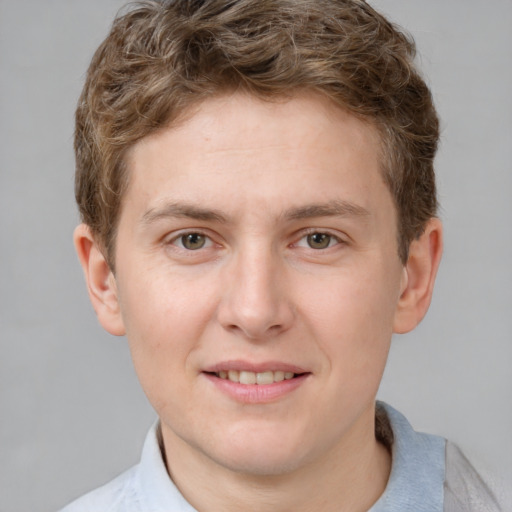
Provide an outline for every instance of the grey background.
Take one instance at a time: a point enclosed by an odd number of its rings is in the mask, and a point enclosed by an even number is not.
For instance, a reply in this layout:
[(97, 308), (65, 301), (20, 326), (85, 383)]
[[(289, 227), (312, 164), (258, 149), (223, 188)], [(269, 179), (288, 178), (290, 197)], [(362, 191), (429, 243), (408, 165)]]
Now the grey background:
[[(70, 240), (77, 221), (73, 199), (72, 116), (88, 62), (122, 2), (115, 0), (0, 1), (0, 512), (52, 511), (78, 495), (110, 479), (137, 460), (144, 436), (154, 416), (135, 378), (125, 340), (106, 335), (98, 325), (87, 299), (80, 269)], [(431, 84), (443, 123), (443, 140), (437, 164), (443, 217), (446, 231), (446, 249), (432, 308), (426, 319), (414, 333), (396, 338), (379, 396), (403, 411), (417, 429), (441, 434), (457, 442), (480, 468), (493, 471), (509, 482), (512, 477), (512, 345), (511, 341), (512, 313), (512, 199), (512, 1), (429, 0), (373, 0), (373, 4), (412, 31), (418, 43), (421, 64)]]

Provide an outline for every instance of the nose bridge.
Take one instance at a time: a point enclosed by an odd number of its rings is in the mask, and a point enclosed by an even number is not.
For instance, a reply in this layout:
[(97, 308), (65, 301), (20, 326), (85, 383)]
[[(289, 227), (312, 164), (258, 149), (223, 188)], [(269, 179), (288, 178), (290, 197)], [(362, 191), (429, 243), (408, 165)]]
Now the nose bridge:
[(219, 320), (226, 329), (239, 332), (252, 339), (264, 338), (287, 329), (293, 317), (293, 312), (287, 296), (283, 270), (282, 260), (269, 243), (264, 240), (254, 240), (243, 245), (234, 253), (229, 264), (225, 269), (225, 286), (223, 290), (219, 308)]

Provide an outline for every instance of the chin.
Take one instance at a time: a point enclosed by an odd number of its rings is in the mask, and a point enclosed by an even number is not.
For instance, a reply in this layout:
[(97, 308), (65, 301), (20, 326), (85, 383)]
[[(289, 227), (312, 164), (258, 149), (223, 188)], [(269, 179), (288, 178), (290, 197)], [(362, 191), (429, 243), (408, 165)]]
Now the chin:
[[(267, 436), (259, 436), (258, 440), (253, 436), (236, 436), (226, 439), (225, 443), (216, 443), (208, 455), (218, 464), (237, 473), (258, 476), (275, 476), (290, 473), (300, 467), (306, 457), (303, 452), (304, 444), (291, 442), (283, 436), (271, 438)], [(285, 438), (287, 442), (283, 442)]]
[(242, 454), (238, 453), (230, 457), (220, 455), (216, 462), (226, 468), (233, 472), (249, 476), (266, 477), (278, 476), (291, 473), (300, 467), (300, 462), (296, 456), (287, 456), (283, 454), (277, 457), (275, 453), (260, 453), (256, 454), (248, 453)]

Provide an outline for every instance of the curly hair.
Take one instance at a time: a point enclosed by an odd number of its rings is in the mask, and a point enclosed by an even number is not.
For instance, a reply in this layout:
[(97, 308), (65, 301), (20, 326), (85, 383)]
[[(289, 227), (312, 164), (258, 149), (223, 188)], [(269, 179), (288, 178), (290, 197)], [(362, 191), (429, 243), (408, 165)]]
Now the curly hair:
[(109, 34), (92, 59), (77, 109), (75, 138), (76, 170), (75, 193), (82, 220), (89, 226), (112, 267), (120, 204), (130, 176), (123, 157), (136, 142), (159, 129), (169, 126), (201, 101), (224, 92), (240, 89), (266, 100), (291, 97), (294, 93), (305, 90), (322, 94), (350, 113), (371, 123), (380, 133), (382, 144), (382, 174), (396, 205), (398, 221), (398, 252), (403, 263), (407, 260), (410, 242), (421, 235), (428, 220), (436, 215), (437, 203), (433, 162), (439, 140), (439, 123), (430, 91), (414, 65), (415, 45), (411, 37), (392, 24), (362, 0), (168, 0), (139, 2), (116, 18)]

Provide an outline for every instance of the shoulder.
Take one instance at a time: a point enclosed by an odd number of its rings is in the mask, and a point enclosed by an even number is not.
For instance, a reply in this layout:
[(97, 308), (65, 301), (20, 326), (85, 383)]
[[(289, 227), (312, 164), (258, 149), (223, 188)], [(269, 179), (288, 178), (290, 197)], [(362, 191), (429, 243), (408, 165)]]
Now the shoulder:
[(149, 431), (146, 437), (139, 463), (107, 484), (85, 495), (64, 508), (61, 512), (123, 512), (158, 511), (165, 512), (171, 511), (193, 512), (194, 510), (181, 494), (170, 478), (163, 458), (161, 432), (157, 421)]
[(137, 500), (134, 483), (137, 467), (136, 465), (105, 485), (94, 490), (77, 499), (65, 507), (59, 512), (129, 512), (134, 510), (133, 506)]
[(498, 512), (502, 510), (497, 498), (491, 487), (469, 461), (459, 448), (454, 444), (448, 441), (446, 444), (446, 467), (444, 488), (445, 500), (445, 512)]
[(402, 414), (386, 404), (378, 402), (376, 414), (376, 437), (391, 450), (392, 458), (391, 472), (385, 492), (371, 512), (383, 512), (403, 510), (450, 512), (504, 512), (512, 509), (504, 505), (510, 501), (501, 490), (503, 486), (489, 478), (487, 474), (485, 479), (473, 466), (457, 446), (443, 438), (415, 431)]

